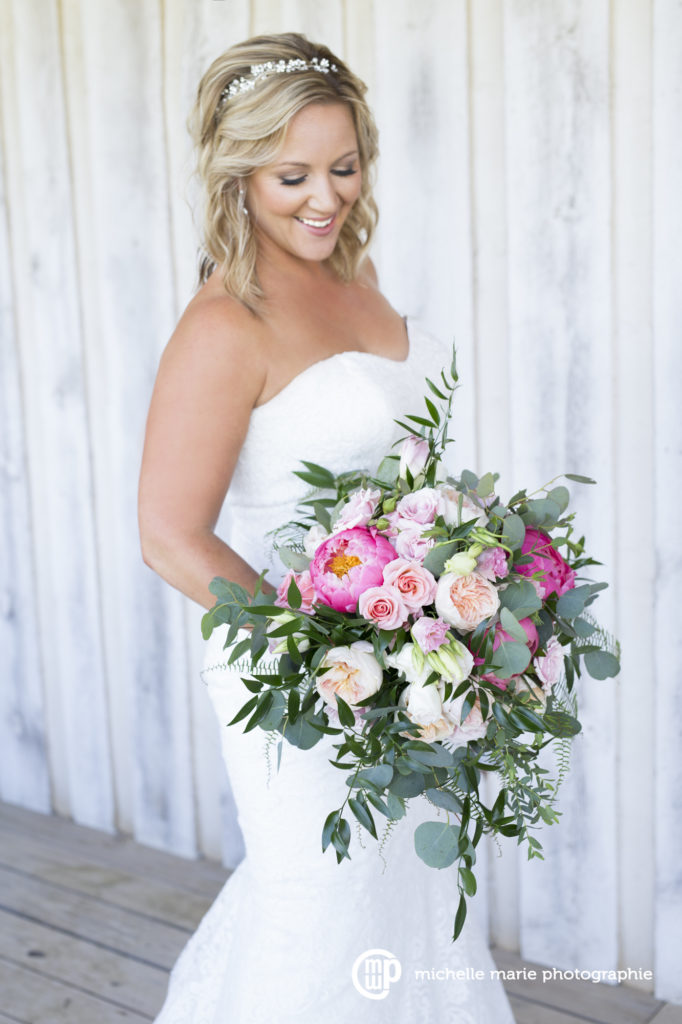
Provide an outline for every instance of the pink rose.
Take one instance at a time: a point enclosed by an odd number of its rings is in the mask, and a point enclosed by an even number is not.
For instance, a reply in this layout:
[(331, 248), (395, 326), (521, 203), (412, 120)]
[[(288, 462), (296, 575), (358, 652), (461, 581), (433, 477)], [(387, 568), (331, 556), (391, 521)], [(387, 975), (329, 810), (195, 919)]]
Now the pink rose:
[(377, 532), (363, 527), (355, 527), (334, 534), (320, 545), (310, 566), (310, 575), (317, 599), (326, 605), (343, 612), (355, 612), (360, 594), (369, 588), (380, 586), (383, 582), (383, 567), (396, 558), (396, 552), (387, 539)]
[[(531, 618), (525, 618), (519, 621), (519, 625), (523, 628), (526, 634), (528, 647), (532, 656), (538, 648), (539, 640), (536, 627)], [(499, 622), (495, 628), (495, 632), (493, 640), (493, 651), (497, 650), (501, 643), (506, 642), (510, 642), (515, 639), (500, 626)], [(492, 672), (483, 675), (482, 678), (493, 683), (503, 690), (507, 688), (508, 679), (502, 679)], [(485, 660), (475, 654), (474, 659), (474, 665), (481, 665)]]
[(499, 598), (496, 588), (491, 583), (476, 572), (463, 575), (446, 573), (439, 578), (435, 602), (437, 612), (444, 620), (463, 632), (472, 631), (482, 622), (496, 613), (499, 607)]
[(408, 469), (414, 478), (424, 469), (429, 453), (429, 447), (428, 442), (413, 435), (409, 435), (403, 442), (400, 449), (400, 458), (399, 475), (402, 480), (406, 475), (406, 469)]
[[(448, 525), (458, 525), (462, 522), (475, 521), (477, 525), (484, 526), (489, 522), (487, 512), (476, 504), (470, 496), (458, 491), (451, 484), (440, 484), (438, 489), (440, 496), (440, 504), (439, 511)], [(461, 519), (460, 516), (460, 503), (461, 505)]]
[(531, 556), (532, 561), (514, 566), (515, 571), (524, 576), (538, 575), (543, 599), (554, 593), (560, 596), (575, 586), (575, 573), (560, 554), (552, 545), (551, 538), (542, 531), (529, 527), (526, 531), (521, 554)]
[(376, 510), (381, 493), (379, 489), (367, 489), (362, 488), (350, 494), (346, 503), (342, 508), (334, 524), (334, 531), (337, 532), (341, 529), (348, 529), (358, 526), (365, 526)]
[(536, 657), (533, 664), (537, 675), (543, 685), (544, 693), (549, 693), (554, 685), (561, 679), (564, 671), (564, 650), (556, 637), (552, 636), (547, 643), (544, 655)]
[(396, 629), (406, 621), (409, 613), (405, 603), (399, 591), (394, 587), (384, 585), (370, 588), (361, 594), (358, 603), (358, 612), (366, 619), (374, 623), (381, 629)]
[(424, 606), (432, 603), (435, 598), (437, 584), (435, 578), (431, 572), (423, 567), (419, 562), (398, 558), (384, 567), (383, 578), (385, 584), (395, 587), (400, 593), (405, 604), (410, 611), (416, 611)]
[(433, 524), (439, 509), (441, 498), (439, 492), (432, 488), (423, 488), (406, 495), (398, 502), (397, 509), (401, 518), (421, 524)]
[(437, 650), (441, 645), (445, 643), (448, 635), (448, 624), (440, 618), (435, 619), (428, 616), (423, 616), (414, 623), (411, 628), (411, 634), (414, 640), (425, 654)]
[(295, 580), (297, 586), (301, 594), (302, 602), (299, 610), (307, 614), (312, 612), (315, 595), (315, 591), (312, 582), (309, 570), (305, 570), (299, 574), (290, 569), (280, 584), (277, 590), (277, 597), (273, 603), (279, 607), (288, 608), (288, 590), (292, 579)]
[(400, 519), (399, 524), (408, 523), (405, 527), (401, 527), (393, 540), (395, 549), (398, 555), (408, 560), (415, 560), (421, 563), (435, 543), (434, 537), (424, 537), (422, 533), (423, 527), (419, 524)]
[(492, 582), (495, 578), (505, 577), (509, 572), (506, 554), (503, 548), (499, 547), (486, 548), (478, 557), (476, 571), (486, 579)]

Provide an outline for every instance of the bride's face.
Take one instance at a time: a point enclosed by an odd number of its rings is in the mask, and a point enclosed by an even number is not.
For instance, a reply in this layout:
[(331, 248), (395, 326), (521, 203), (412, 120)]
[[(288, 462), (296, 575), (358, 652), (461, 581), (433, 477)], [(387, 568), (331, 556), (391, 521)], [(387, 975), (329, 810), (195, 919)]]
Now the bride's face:
[(344, 103), (320, 104), (314, 103), (302, 108), (289, 122), (283, 145), (274, 161), (254, 172), (247, 181), (246, 204), (261, 246), (274, 243), (276, 247), (304, 260), (322, 261), (332, 255), (343, 223), (360, 192), (361, 180), (357, 138), (351, 112)]

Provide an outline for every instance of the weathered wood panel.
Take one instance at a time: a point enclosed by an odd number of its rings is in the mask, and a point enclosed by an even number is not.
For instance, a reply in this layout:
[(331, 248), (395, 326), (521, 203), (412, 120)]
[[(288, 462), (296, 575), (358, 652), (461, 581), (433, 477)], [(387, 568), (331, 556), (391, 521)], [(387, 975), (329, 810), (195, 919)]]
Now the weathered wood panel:
[(656, 995), (682, 1004), (682, 977), (679, 960), (682, 936), (682, 764), (679, 753), (682, 727), (682, 639), (677, 612), (682, 574), (682, 553), (676, 508), (679, 503), (682, 477), (682, 421), (679, 398), (682, 375), (682, 305), (680, 299), (680, 239), (682, 235), (682, 207), (678, 172), (682, 159), (682, 7), (673, 0), (656, 0), (654, 7), (653, 75), (654, 79), (654, 216), (653, 220), (654, 320), (654, 480), (655, 488), (653, 514), (656, 578), (653, 607), (654, 617), (653, 644), (644, 649), (654, 657), (646, 677), (655, 706), (655, 829), (656, 845), (655, 920)]
[[(48, 770), (45, 717), (35, 604), (35, 570), (31, 531), (31, 508), (25, 438), (24, 412), (15, 320), (12, 256), (10, 249), (10, 226), (4, 160), (0, 158), (0, 368), (0, 616), (0, 749), (2, 753), (0, 792), (3, 798), (40, 811), (50, 810), (50, 784)], [(10, 38), (9, 9), (0, 13), (0, 37), (5, 41), (0, 62), (9, 71), (10, 55), (6, 47)], [(0, 77), (0, 93), (4, 93), (10, 84), (8, 75)]]
[[(563, 471), (580, 471), (600, 481), (597, 493), (574, 488), (580, 535), (585, 531), (592, 552), (612, 566), (612, 522), (603, 513), (612, 498), (610, 262), (609, 43), (609, 9), (606, 1), (563, 0), (549, 6), (536, 0), (510, 0), (505, 5), (505, 45), (509, 311), (510, 423), (513, 485), (536, 488)], [(602, 795), (615, 792), (614, 687), (607, 683), (593, 683), (588, 677), (580, 690), (585, 729), (574, 745), (573, 770), (558, 800), (563, 817), (558, 828), (542, 830), (546, 861), (521, 862), (521, 953), (530, 959), (567, 966), (614, 966), (617, 955), (616, 889), (613, 875), (604, 872), (604, 865), (616, 862), (613, 800)], [(609, 618), (609, 601), (600, 601), (600, 619)]]
[(79, 223), (79, 246), (83, 276), (82, 303), (88, 364), (102, 602), (106, 627), (111, 727), (121, 823), (143, 841), (189, 855), (196, 851), (195, 839), (186, 666), (182, 599), (142, 565), (137, 531), (136, 492), (145, 417), (160, 350), (171, 330), (175, 312), (168, 215), (168, 188), (161, 87), (162, 59), (160, 9), (154, 4), (118, 4), (111, 8), (73, 1), (65, 10), (65, 35), (79, 44), (79, 58), (67, 72), (70, 121), (79, 158), (76, 176), (87, 219)]
[[(39, 626), (36, 638), (44, 666), (50, 765), (56, 807), (89, 824), (109, 829), (114, 821), (100, 616), (88, 414), (83, 361), (77, 258), (73, 226), (73, 206), (66, 121), (61, 80), (62, 68), (56, 4), (30, 2), (4, 4), (3, 103), (7, 189), (11, 210), (11, 255), (14, 267), (15, 319), (24, 387), (26, 441), (30, 470), (34, 558), (39, 585), (36, 592)], [(41, 131), (32, 130), (39, 110)], [(35, 742), (35, 735), (27, 734), (27, 746)]]
[[(653, 931), (654, 811), (654, 682), (648, 638), (652, 636), (654, 608), (654, 532), (640, 527), (653, 520), (655, 487), (652, 453), (654, 446), (652, 312), (652, 13), (650, 4), (629, 0), (621, 4), (612, 23), (613, 109), (612, 113), (613, 169), (613, 316), (614, 408), (617, 437), (615, 468), (617, 477), (615, 529), (617, 559), (613, 579), (617, 602), (617, 631), (623, 640), (622, 671), (618, 686), (620, 759), (619, 764), (619, 850), (620, 963), (654, 968)], [(645, 642), (631, 643), (639, 635)]]
[[(472, 334), (470, 188), (469, 166), (467, 24), (466, 4), (460, 0), (446, 5), (430, 0), (416, 6), (407, 0), (375, 4), (374, 36), (377, 41), (374, 110), (380, 130), (380, 159), (377, 189), (381, 218), (376, 248), (381, 287), (400, 311), (417, 317), (437, 335), (457, 343), (460, 374), (466, 385), (458, 394), (451, 433), (458, 439), (453, 457), (459, 467), (475, 464), (474, 409), (475, 384)], [(434, 39), (443, 40), (443, 45), (434, 46)]]

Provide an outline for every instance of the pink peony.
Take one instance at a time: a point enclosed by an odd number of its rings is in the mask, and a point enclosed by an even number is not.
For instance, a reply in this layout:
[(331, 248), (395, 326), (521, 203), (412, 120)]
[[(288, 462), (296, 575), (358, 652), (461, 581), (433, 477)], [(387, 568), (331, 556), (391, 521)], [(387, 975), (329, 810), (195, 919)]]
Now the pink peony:
[(479, 624), (496, 613), (499, 607), (499, 598), (496, 588), (491, 583), (476, 572), (463, 575), (446, 573), (439, 578), (435, 602), (437, 613), (449, 623), (464, 632), (473, 631)]
[(320, 545), (310, 566), (310, 574), (317, 599), (324, 604), (343, 612), (355, 612), (360, 594), (369, 588), (382, 586), (384, 566), (396, 558), (396, 552), (387, 539), (377, 532), (363, 527), (355, 527), (335, 534)]
[(436, 650), (445, 643), (448, 635), (448, 624), (440, 618), (435, 619), (424, 615), (411, 626), (411, 634), (414, 640), (425, 654)]
[(476, 571), (486, 579), (492, 582), (497, 578), (503, 577), (507, 575), (509, 571), (506, 554), (503, 548), (499, 547), (485, 548), (478, 558)]
[[(532, 656), (538, 648), (539, 642), (536, 626), (530, 618), (525, 618), (519, 621), (519, 623), (526, 633), (528, 646)], [(496, 626), (493, 642), (493, 651), (496, 651), (502, 642), (509, 642), (515, 639), (500, 626), (499, 622)], [(508, 679), (502, 679), (492, 672), (483, 675), (482, 678), (495, 684), (501, 689), (506, 689), (508, 683)], [(474, 655), (474, 664), (480, 665), (485, 661), (481, 657)]]
[(434, 523), (441, 501), (441, 494), (433, 488), (423, 488), (406, 495), (398, 502), (397, 510), (401, 518), (424, 525)]
[(559, 681), (563, 674), (564, 668), (564, 650), (556, 637), (552, 636), (547, 643), (544, 655), (538, 656), (534, 661), (535, 671), (543, 686), (544, 693), (549, 693), (554, 685)]
[(391, 586), (383, 585), (365, 590), (360, 596), (358, 603), (358, 612), (366, 619), (372, 622), (380, 628), (389, 630), (398, 628), (405, 622), (409, 614), (408, 609), (399, 591)]
[(400, 478), (404, 479), (406, 475), (406, 469), (408, 469), (414, 478), (424, 469), (429, 453), (429, 447), (428, 442), (413, 435), (409, 435), (403, 442), (400, 449), (400, 459), (399, 474)]
[(432, 573), (416, 561), (412, 561), (402, 558), (398, 558), (384, 567), (383, 578), (385, 584), (395, 587), (400, 593), (405, 604), (410, 611), (416, 611), (433, 602), (435, 598), (437, 583)]
[(301, 594), (302, 602), (299, 610), (305, 613), (312, 612), (313, 605), (315, 598), (315, 592), (309, 571), (305, 570), (299, 574), (290, 569), (280, 584), (277, 590), (277, 597), (273, 603), (279, 607), (288, 608), (288, 589), (293, 578)]
[(346, 503), (342, 508), (334, 524), (334, 531), (337, 532), (341, 529), (350, 529), (356, 526), (365, 526), (376, 510), (381, 493), (379, 489), (367, 489), (362, 488), (350, 494)]
[(531, 556), (532, 561), (514, 566), (515, 571), (524, 576), (538, 575), (538, 580), (542, 590), (542, 597), (546, 598), (554, 593), (560, 596), (575, 586), (575, 573), (560, 554), (552, 545), (551, 539), (545, 532), (528, 527), (522, 547), (522, 554)]

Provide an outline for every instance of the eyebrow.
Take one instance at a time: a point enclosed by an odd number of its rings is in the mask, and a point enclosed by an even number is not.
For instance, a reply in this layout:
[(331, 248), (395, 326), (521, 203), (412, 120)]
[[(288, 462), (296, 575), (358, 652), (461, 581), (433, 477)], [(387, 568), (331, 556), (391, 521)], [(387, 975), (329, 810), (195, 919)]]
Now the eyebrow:
[[(276, 165), (278, 167), (294, 167), (307, 168), (311, 166), (304, 162), (288, 161), (284, 161)], [(359, 155), (358, 150), (354, 149), (337, 158), (334, 163), (347, 158), (351, 156), (355, 156)]]

